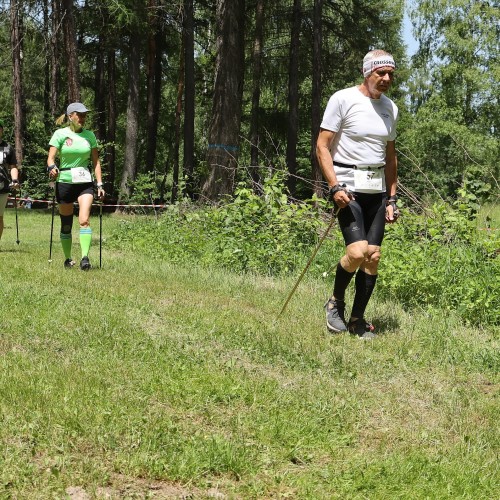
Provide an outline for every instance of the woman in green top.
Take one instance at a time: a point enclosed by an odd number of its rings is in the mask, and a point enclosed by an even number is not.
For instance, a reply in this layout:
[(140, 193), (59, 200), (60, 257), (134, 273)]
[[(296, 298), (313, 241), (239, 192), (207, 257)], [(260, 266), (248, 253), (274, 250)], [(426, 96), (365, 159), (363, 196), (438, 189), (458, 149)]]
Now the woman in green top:
[[(58, 204), (61, 221), (61, 231), (60, 236), (65, 258), (64, 266), (69, 269), (76, 264), (71, 257), (74, 202), (78, 201), (79, 208), (80, 242), (82, 258), (80, 264), (81, 270), (89, 270), (91, 266), (88, 256), (91, 244), (92, 234), (89, 221), (91, 208), (94, 196), (94, 190), (90, 165), (91, 163), (97, 182), (98, 196), (101, 200), (105, 194), (103, 188), (101, 167), (98, 153), (96, 137), (93, 132), (84, 128), (86, 117), (88, 110), (82, 103), (75, 102), (69, 105), (66, 114), (61, 116), (56, 122), (59, 126), (68, 116), (69, 123), (67, 127), (56, 130), (49, 142), (49, 149), (47, 163), (47, 169), (50, 179), (56, 181), (56, 199)], [(56, 167), (55, 160), (58, 152), (60, 159), (60, 168)]]

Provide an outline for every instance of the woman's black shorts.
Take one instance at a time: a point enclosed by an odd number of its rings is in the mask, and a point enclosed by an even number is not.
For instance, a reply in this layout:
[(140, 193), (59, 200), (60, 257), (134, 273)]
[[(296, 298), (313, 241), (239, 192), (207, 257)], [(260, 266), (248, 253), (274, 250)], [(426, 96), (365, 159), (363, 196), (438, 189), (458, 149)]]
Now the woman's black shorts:
[(94, 195), (93, 182), (76, 184), (56, 182), (56, 199), (58, 203), (73, 203), (77, 201), (79, 196), (83, 194), (89, 194)]
[(346, 245), (356, 242), (367, 240), (369, 245), (381, 246), (384, 235), (385, 226), (386, 194), (382, 193), (366, 194), (368, 193), (353, 193), (355, 197), (347, 206), (339, 211), (338, 216), (339, 225), (343, 235)]

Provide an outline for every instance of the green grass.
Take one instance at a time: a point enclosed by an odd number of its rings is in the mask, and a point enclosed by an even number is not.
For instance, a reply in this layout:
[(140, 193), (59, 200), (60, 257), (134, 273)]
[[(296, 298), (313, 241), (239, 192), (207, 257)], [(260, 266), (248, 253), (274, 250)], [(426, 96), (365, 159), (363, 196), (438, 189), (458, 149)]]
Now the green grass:
[[(57, 221), (52, 265), (48, 265), (50, 214), (24, 211), (19, 214), (21, 245), (16, 245), (14, 213), (8, 210), (0, 251), (2, 286), (0, 320), (0, 498), (61, 498), (85, 492), (92, 498), (208, 498), (223, 495), (227, 498), (459, 498), (490, 499), (498, 496), (499, 350), (498, 329), (468, 329), (454, 316), (442, 310), (409, 312), (375, 294), (367, 313), (382, 334), (373, 342), (326, 334), (322, 307), (332, 283), (305, 278), (281, 320), (275, 318), (295, 280), (239, 275), (144, 258), (140, 253), (110, 251), (104, 240), (102, 268), (84, 272), (63, 269)], [(90, 261), (98, 264), (98, 218), (93, 218), (95, 236)], [(104, 217), (104, 236), (118, 223), (116, 216)]]

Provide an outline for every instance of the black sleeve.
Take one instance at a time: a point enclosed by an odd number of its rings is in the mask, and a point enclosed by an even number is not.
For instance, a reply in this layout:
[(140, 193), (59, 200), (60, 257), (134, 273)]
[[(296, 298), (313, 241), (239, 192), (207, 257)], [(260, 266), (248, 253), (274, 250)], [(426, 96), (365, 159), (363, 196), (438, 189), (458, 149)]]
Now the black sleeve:
[(17, 167), (17, 160), (15, 150), (12, 146), (9, 145), (9, 150), (6, 157), (6, 166), (7, 168), (13, 165)]

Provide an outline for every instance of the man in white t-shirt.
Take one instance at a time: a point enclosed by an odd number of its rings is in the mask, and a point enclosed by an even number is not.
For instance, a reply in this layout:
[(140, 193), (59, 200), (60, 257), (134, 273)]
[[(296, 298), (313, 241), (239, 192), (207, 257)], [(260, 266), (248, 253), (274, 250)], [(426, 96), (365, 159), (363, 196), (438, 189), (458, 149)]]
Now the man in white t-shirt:
[[(338, 208), (338, 220), (346, 246), (346, 252), (337, 265), (333, 294), (325, 306), (328, 331), (333, 332), (348, 331), (362, 338), (374, 338), (373, 325), (364, 319), (364, 313), (375, 286), (385, 223), (393, 223), (399, 215), (397, 208), (397, 161), (395, 143), (398, 108), (384, 93), (390, 88), (394, 78), (395, 62), (391, 54), (382, 50), (371, 50), (363, 59), (363, 83), (337, 92), (331, 96), (325, 111), (318, 138), (316, 151), (320, 167), (329, 187), (329, 193)], [(345, 291), (355, 273), (355, 296), (349, 322), (345, 321)]]

